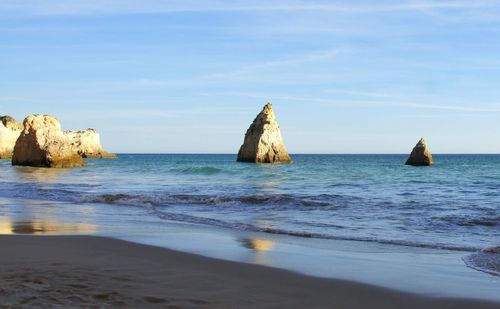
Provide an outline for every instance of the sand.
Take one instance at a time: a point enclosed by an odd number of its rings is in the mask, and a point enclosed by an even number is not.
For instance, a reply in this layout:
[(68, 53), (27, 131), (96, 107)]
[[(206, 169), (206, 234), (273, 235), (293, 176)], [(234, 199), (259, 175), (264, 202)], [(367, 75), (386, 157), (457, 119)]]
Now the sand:
[(424, 297), (367, 285), (339, 280), (315, 278), (269, 267), (220, 260), (108, 238), (84, 236), (6, 236), (0, 236), (0, 307), (127, 307), (142, 308), (147, 307), (170, 308), (406, 308), (498, 308), (500, 304), (473, 300)]

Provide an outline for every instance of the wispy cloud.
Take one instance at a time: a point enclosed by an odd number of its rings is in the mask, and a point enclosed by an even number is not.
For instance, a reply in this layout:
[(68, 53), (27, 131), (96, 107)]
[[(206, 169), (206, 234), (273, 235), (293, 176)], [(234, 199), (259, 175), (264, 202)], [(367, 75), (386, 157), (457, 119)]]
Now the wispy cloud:
[[(86, 118), (94, 120), (108, 120), (112, 119), (119, 122), (123, 122), (123, 120), (144, 119), (171, 119), (184, 120), (188, 119), (192, 116), (206, 115), (237, 114), (248, 113), (249, 109), (242, 106), (210, 106), (206, 107), (178, 108), (154, 108), (150, 107), (146, 108), (101, 109), (87, 110), (89, 109), (76, 109), (68, 111), (59, 112), (59, 115), (66, 120), (81, 120), (82, 118)], [(195, 124), (188, 124), (191, 126)]]
[(398, 115), (399, 118), (419, 119), (432, 119), (441, 118), (442, 116), (443, 115), (429, 114), (421, 114), (409, 113), (411, 114), (406, 114)]
[(280, 0), (272, 1), (256, 0), (250, 1), (198, 0), (175, 0), (169, 1), (147, 0), (87, 0), (83, 1), (65, 0), (3, 0), (0, 4), (0, 11), (34, 15), (70, 15), (93, 14), (135, 14), (186, 12), (220, 12), (251, 11), (255, 12), (264, 11), (314, 11), (346, 12), (358, 13), (421, 10), (487, 8), (498, 4), (498, 1), (491, 0), (457, 1), (432, 1), (428, 0), (414, 1), (407, 3), (401, 3), (401, 1), (379, 1), (375, 3), (371, 1), (363, 1), (355, 4), (337, 1), (328, 1)]
[[(475, 107), (471, 106), (451, 105), (426, 104), (418, 103), (413, 103), (410, 102), (406, 103), (392, 103), (396, 106), (409, 107), (414, 108), (429, 109), (446, 110), (450, 111), (469, 112), (496, 112), (494, 113), (500, 112), (500, 108), (490, 107)], [(487, 106), (491, 106), (489, 103)]]
[(203, 76), (204, 79), (221, 79), (234, 78), (270, 68), (280, 68), (293, 66), (311, 62), (327, 60), (340, 53), (340, 49), (327, 49), (327, 50), (304, 53), (304, 54), (283, 57), (283, 58), (246, 65), (232, 71), (215, 73)]
[(345, 95), (358, 97), (379, 98), (385, 99), (389, 98), (396, 99), (403, 99), (403, 96), (388, 93), (376, 92), (360, 91), (356, 91), (340, 89), (326, 89), (322, 91), (325, 93), (331, 93)]
[(135, 80), (131, 82), (125, 82), (131, 85), (129, 86), (150, 87), (169, 87), (188, 86), (192, 86), (194, 83), (194, 81), (190, 81), (177, 79), (178, 80), (166, 79), (152, 79), (145, 78), (141, 79)]
[(453, 0), (449, 1), (435, 0), (411, 0), (407, 6), (414, 9), (425, 9), (429, 10), (436, 9), (472, 9), (493, 7), (499, 4), (499, 0), (477, 0), (471, 1)]
[(486, 0), (464, 1), (447, 1), (425, 0), (411, 0), (410, 5), (416, 10), (426, 15), (448, 22), (459, 22), (473, 20), (481, 20), (485, 21), (493, 18), (498, 19), (498, 12), (492, 12), (491, 9), (498, 8), (500, 1), (496, 0)]
[(229, 92), (228, 95), (241, 96), (268, 100), (273, 101), (290, 102), (288, 101), (298, 102), (320, 103), (326, 105), (330, 105), (346, 107), (358, 107), (362, 106), (367, 107), (395, 107), (416, 109), (439, 110), (476, 113), (500, 113), (500, 107), (496, 104), (480, 104), (485, 107), (466, 106), (459, 104), (434, 104), (418, 103), (407, 101), (395, 101), (351, 100), (344, 100), (342, 99), (336, 100), (325, 98), (306, 97), (282, 95), (265, 95), (241, 92)]

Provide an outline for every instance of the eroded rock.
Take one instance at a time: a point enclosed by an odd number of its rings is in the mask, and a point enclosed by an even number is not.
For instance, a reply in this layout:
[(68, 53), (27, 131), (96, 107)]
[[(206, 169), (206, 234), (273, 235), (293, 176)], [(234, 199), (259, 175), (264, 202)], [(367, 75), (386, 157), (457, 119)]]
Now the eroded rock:
[(422, 137), (420, 140), (413, 149), (410, 155), (410, 156), (406, 162), (406, 165), (421, 166), (429, 166), (433, 164), (433, 159), (431, 154), (427, 146), (426, 142)]
[(7, 159), (12, 158), (13, 150), (16, 142), (21, 132), (23, 127), (21, 123), (17, 121), (12, 117), (8, 116), (0, 116), (0, 159)]
[(271, 103), (267, 103), (255, 119), (248, 129), (245, 135), (244, 142), (239, 151), (237, 161), (243, 162), (264, 163), (291, 163), (292, 159), (289, 155), (282, 138), (279, 126), (274, 113)]
[(77, 153), (76, 149), (72, 144), (72, 138), (61, 130), (60, 122), (53, 117), (46, 115), (30, 115), (23, 121), (23, 129), (15, 144), (12, 160), (12, 165), (17, 165), (41, 167), (75, 167), (84, 166), (85, 163), (81, 156)]
[(70, 131), (64, 132), (69, 138), (73, 147), (75, 147), (77, 153), (84, 158), (116, 158), (116, 155), (110, 153), (104, 150), (101, 145), (99, 133), (94, 129), (89, 129), (82, 131)]

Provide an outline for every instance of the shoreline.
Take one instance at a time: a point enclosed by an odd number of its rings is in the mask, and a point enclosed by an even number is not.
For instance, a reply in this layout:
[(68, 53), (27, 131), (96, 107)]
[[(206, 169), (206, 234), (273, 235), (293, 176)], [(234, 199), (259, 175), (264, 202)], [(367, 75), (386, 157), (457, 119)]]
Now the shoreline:
[(56, 236), (0, 235), (0, 246), (6, 254), (0, 255), (1, 271), (0, 293), (4, 305), (45, 305), (49, 304), (72, 305), (113, 305), (129, 307), (139, 306), (146, 307), (164, 306), (223, 308), (236, 306), (240, 308), (283, 307), (293, 308), (316, 307), (360, 308), (364, 307), (379, 308), (497, 308), (499, 303), (472, 299), (446, 298), (417, 295), (345, 280), (317, 278), (285, 270), (239, 262), (228, 261), (105, 237), (87, 236)]
[(344, 240), (315, 239), (255, 232), (240, 231), (201, 225), (168, 221), (150, 215), (143, 208), (102, 204), (77, 204), (67, 202), (0, 198), (0, 234), (28, 235), (94, 235), (160, 247), (223, 260), (261, 265), (290, 271), (321, 278), (331, 278), (366, 284), (419, 295), (448, 298), (466, 298), (500, 302), (498, 291), (499, 278), (467, 267), (462, 259), (467, 252), (420, 248), (403, 246)]
[(285, 235), (277, 235), (259, 232), (241, 231), (194, 224), (166, 221), (150, 215), (145, 209), (131, 206), (100, 204), (77, 204), (59, 201), (52, 201), (0, 198), (0, 234), (28, 235), (92, 235), (122, 240), (140, 244), (155, 246), (222, 260), (261, 265), (290, 271), (319, 278), (331, 278), (375, 286), (418, 295), (447, 298), (465, 298), (499, 302), (498, 286), (500, 278), (467, 267), (462, 259), (467, 252), (412, 247), (356, 241), (303, 238)]

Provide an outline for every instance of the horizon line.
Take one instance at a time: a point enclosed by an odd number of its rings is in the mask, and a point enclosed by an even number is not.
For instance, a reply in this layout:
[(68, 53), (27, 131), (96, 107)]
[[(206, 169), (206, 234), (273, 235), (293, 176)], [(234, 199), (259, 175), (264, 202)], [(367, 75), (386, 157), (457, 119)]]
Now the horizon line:
[[(237, 153), (211, 152), (113, 152), (114, 154), (121, 155), (127, 155), (131, 154), (138, 155), (233, 155), (237, 156)], [(298, 155), (408, 155), (411, 151), (407, 153), (346, 153), (290, 153), (291, 156)], [(446, 152), (444, 153), (432, 153), (433, 157), (435, 155), (500, 155), (500, 153), (490, 152), (492, 153), (476, 153)]]

